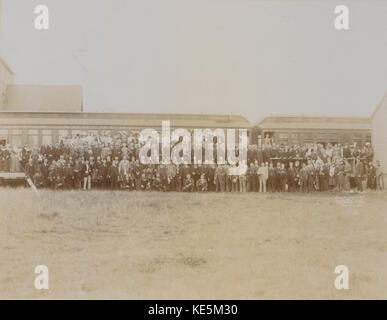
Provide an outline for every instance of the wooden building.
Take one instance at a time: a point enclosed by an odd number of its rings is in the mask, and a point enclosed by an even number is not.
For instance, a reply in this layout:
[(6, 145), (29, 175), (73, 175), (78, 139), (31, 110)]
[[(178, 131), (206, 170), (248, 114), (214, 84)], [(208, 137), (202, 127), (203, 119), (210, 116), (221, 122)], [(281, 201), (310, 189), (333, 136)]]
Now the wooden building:
[(1, 110), (8, 111), (23, 111), (50, 112), (54, 111), (67, 112), (83, 112), (83, 94), (81, 86), (68, 86), (46, 85), (32, 85), (8, 84), (5, 93), (6, 95), (4, 103)]

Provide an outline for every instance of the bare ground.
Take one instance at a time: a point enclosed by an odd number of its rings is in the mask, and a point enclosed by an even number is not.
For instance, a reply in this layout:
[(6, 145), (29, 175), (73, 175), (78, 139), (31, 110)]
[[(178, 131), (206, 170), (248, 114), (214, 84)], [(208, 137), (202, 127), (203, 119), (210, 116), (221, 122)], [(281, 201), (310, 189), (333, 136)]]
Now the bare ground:
[[(387, 299), (387, 193), (343, 194), (334, 193), (318, 194), (209, 194), (157, 193), (94, 191), (89, 192), (65, 191), (41, 191), (41, 198), (28, 189), (4, 189), (0, 190), (0, 299), (35, 299), (216, 299), (347, 299), (359, 298)], [(47, 265), (50, 273), (50, 289), (37, 291), (34, 287), (36, 265)], [(349, 267), (350, 290), (336, 290), (334, 286), (336, 265), (345, 265)]]

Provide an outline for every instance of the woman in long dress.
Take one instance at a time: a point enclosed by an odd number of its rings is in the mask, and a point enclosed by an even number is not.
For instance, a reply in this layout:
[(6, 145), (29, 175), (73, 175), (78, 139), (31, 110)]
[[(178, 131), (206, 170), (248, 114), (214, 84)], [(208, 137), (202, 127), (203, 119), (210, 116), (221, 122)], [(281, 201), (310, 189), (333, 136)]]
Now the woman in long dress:
[(20, 160), (20, 150), (19, 150), (15, 148), (12, 150), (11, 151), (11, 157), (10, 168), (10, 172), (21, 172)]
[(329, 163), (329, 186), (332, 190), (333, 189), (336, 187), (336, 169), (334, 163)]

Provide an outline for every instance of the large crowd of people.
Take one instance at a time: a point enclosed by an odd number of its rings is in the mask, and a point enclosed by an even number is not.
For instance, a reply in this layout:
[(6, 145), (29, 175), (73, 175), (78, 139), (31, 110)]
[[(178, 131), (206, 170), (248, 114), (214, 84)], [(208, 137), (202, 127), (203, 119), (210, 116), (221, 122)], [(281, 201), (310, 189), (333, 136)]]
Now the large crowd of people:
[[(0, 172), (23, 172), (39, 188), (66, 189), (109, 189), (116, 190), (121, 189), (151, 191), (204, 192), (304, 192), (336, 190), (341, 191), (357, 190), (361, 192), (367, 188), (372, 190), (383, 189), (383, 170), (380, 162), (374, 159), (372, 147), (368, 142), (363, 146), (352, 144), (327, 144), (311, 143), (300, 145), (275, 144), (271, 139), (265, 138), (260, 145), (249, 145), (247, 155), (247, 171), (243, 174), (235, 175), (235, 170), (231, 170), (234, 166), (203, 163), (178, 165), (170, 164), (144, 165), (139, 156), (142, 145), (139, 141), (137, 133), (129, 137), (103, 135), (99, 136), (91, 133), (62, 137), (57, 144), (38, 147), (25, 146), (21, 148), (6, 145), (0, 148)], [(216, 163), (216, 147), (214, 157)]]

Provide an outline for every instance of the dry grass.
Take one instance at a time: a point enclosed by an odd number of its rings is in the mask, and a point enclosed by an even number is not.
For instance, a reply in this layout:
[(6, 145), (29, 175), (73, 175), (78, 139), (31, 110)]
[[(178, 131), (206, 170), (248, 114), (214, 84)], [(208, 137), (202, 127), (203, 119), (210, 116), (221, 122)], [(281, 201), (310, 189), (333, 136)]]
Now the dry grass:
[[(361, 195), (327, 194), (199, 194), (155, 193), (93, 191), (89, 192), (42, 191), (40, 199), (28, 189), (0, 189), (0, 298), (43, 298), (196, 299), (273, 299), (294, 298), (307, 299), (368, 298), (387, 299), (387, 193), (370, 193)], [(42, 292), (34, 289), (34, 267), (43, 264), (50, 269), (50, 290)], [(350, 290), (337, 291), (334, 287), (334, 267), (340, 264), (348, 265), (350, 273)]]

